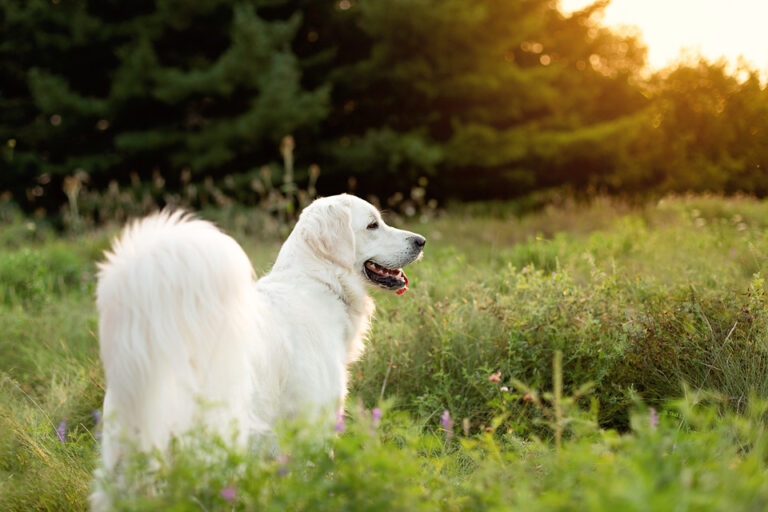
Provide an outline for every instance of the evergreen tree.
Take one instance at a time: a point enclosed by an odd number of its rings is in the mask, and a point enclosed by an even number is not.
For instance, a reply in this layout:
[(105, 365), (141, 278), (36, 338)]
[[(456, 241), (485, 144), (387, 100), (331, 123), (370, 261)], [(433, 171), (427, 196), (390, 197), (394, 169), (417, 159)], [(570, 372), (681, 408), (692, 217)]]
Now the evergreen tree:
[(654, 129), (658, 134), (658, 144), (654, 151), (641, 155), (644, 167), (657, 169), (658, 186), (664, 190), (719, 191), (730, 193), (745, 192), (765, 196), (768, 192), (768, 150), (768, 88), (760, 83), (760, 77), (756, 71), (745, 69), (746, 77), (741, 81), (727, 71), (727, 62), (711, 62), (701, 59), (697, 62), (680, 63), (676, 68), (658, 73), (652, 80)]
[(540, 186), (589, 181), (590, 173), (606, 171), (582, 166), (584, 154), (573, 154), (579, 141), (624, 133), (647, 102), (637, 86), (637, 73), (644, 63), (644, 49), (634, 36), (620, 36), (599, 27), (594, 15), (607, 5), (605, 1), (565, 17), (550, 0), (524, 0), (515, 2), (443, 0), (362, 0), (351, 9), (357, 11), (355, 20), (372, 43), (365, 59), (334, 72), (334, 109), (346, 111), (345, 133), (340, 135), (335, 154), (340, 166), (367, 170), (368, 178), (384, 188), (393, 183), (399, 188), (419, 175), (440, 175), (431, 188), (446, 196), (514, 196)]
[(29, 187), (29, 177), (34, 175), (56, 192), (59, 178), (82, 169), (97, 186), (112, 179), (127, 180), (131, 173), (149, 177), (155, 171), (173, 179), (184, 168), (194, 176), (217, 176), (248, 171), (277, 157), (277, 144), (285, 134), (307, 132), (327, 114), (328, 87), (319, 87), (309, 91), (302, 88), (299, 63), (289, 47), (301, 20), (297, 13), (285, 20), (264, 21), (256, 12), (263, 2), (252, 0), (187, 0), (101, 1), (1, 0), (0, 7), (4, 31), (0, 55), (8, 70), (0, 80), (0, 140), (7, 144), (3, 155), (3, 189)]
[[(543, 187), (595, 188), (616, 192), (687, 190), (746, 191), (768, 195), (767, 90), (754, 71), (740, 81), (720, 63), (686, 63), (648, 79), (641, 77), (646, 52), (637, 35), (615, 33), (599, 25), (599, 14), (608, 2), (603, 0), (566, 16), (549, 0), (137, 0), (0, 0), (0, 192), (10, 188), (17, 198), (28, 198), (30, 207), (55, 206), (63, 202), (60, 179), (79, 171), (89, 175), (93, 187), (161, 174), (173, 189), (181, 173), (193, 179), (238, 175), (237, 183), (248, 183), (252, 170), (278, 158), (278, 141), (289, 133), (297, 139), (297, 161), (322, 165), (321, 194), (346, 190), (349, 177), (357, 178), (357, 192), (385, 197), (430, 177), (429, 193), (438, 197), (479, 198), (516, 196)], [(237, 196), (246, 201), (251, 192), (248, 188)]]

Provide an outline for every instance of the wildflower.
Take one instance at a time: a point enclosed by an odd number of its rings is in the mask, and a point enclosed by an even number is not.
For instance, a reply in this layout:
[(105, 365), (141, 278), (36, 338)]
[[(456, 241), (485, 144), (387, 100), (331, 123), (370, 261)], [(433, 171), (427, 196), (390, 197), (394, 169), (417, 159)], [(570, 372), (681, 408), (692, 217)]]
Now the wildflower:
[(289, 457), (285, 454), (281, 454), (277, 456), (278, 468), (278, 476), (285, 476), (288, 472), (287, 468), (287, 464)]
[(344, 413), (342, 409), (338, 409), (336, 421), (335, 430), (338, 434), (344, 432), (346, 427), (344, 417)]
[(651, 407), (649, 410), (649, 422), (651, 429), (655, 430), (657, 427), (659, 423), (659, 416), (655, 408)]
[(375, 428), (379, 425), (382, 416), (382, 412), (380, 408), (376, 407), (371, 412), (372, 422), (372, 427)]
[(236, 488), (232, 485), (223, 488), (220, 492), (221, 497), (227, 501), (231, 502), (235, 500), (236, 496)]
[(56, 430), (56, 435), (60, 443), (65, 443), (66, 439), (66, 435), (67, 423), (65, 420), (61, 420)]
[(446, 433), (446, 438), (450, 440), (453, 436), (453, 427), (454, 423), (452, 419), (448, 410), (444, 410), (441, 416), (441, 424)]
[(100, 410), (97, 409), (92, 411), (92, 415), (94, 422), (94, 435), (95, 439), (100, 441), (102, 437), (102, 430), (100, 427), (102, 420), (102, 414)]
[(500, 389), (501, 391), (505, 393), (509, 392), (509, 388), (506, 386), (502, 386)]
[(501, 372), (491, 374), (488, 378), (488, 381), (493, 383), (497, 383), (500, 382), (501, 378)]

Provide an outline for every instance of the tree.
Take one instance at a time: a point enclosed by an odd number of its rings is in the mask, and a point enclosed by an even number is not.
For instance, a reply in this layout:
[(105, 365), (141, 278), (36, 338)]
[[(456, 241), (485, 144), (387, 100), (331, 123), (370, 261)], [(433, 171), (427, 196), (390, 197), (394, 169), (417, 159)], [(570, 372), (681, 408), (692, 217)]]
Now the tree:
[(727, 70), (727, 63), (723, 61), (713, 63), (701, 58), (694, 62), (684, 62), (672, 69), (660, 72), (653, 79), (653, 111), (657, 126), (665, 141), (656, 152), (657, 161), (646, 164), (663, 167), (661, 187), (666, 190), (685, 191), (701, 191), (746, 192), (761, 195), (768, 195), (768, 181), (766, 174), (768, 157), (768, 89), (761, 85), (758, 73), (745, 67), (741, 70), (747, 75), (742, 81)]
[[(2, 0), (0, 7), (4, 29), (0, 57), (10, 70), (0, 80), (0, 139), (15, 147), (4, 152), (3, 186), (18, 192), (28, 187), (32, 175), (55, 193), (62, 177), (82, 169), (98, 187), (113, 179), (126, 182), (131, 174), (146, 178), (157, 172), (174, 181), (182, 169), (196, 177), (244, 173), (277, 157), (277, 144), (285, 134), (309, 135), (318, 121), (326, 116), (329, 90), (326, 86), (307, 91), (301, 86), (300, 66), (290, 47), (301, 20), (298, 13), (285, 20), (264, 21), (256, 12), (263, 2), (252, 0), (184, 0), (77, 2)], [(57, 202), (44, 197), (35, 202), (49, 207)]]
[(537, 187), (573, 182), (586, 183), (594, 172), (607, 171), (581, 166), (580, 154), (565, 162), (560, 151), (575, 147), (576, 141), (623, 128), (647, 103), (637, 84), (646, 52), (635, 36), (620, 36), (601, 28), (593, 16), (607, 4), (603, 1), (570, 16), (563, 15), (549, 0), (527, 0), (514, 2), (442, 0), (362, 0), (353, 6), (356, 22), (371, 43), (367, 56), (334, 72), (334, 111), (345, 110), (345, 133), (340, 133), (334, 154), (340, 167), (365, 169), (371, 188), (402, 188), (420, 175), (434, 176), (432, 190), (439, 194), (463, 197), (515, 196)]
[(684, 63), (648, 79), (642, 76), (646, 52), (637, 34), (613, 32), (600, 25), (599, 16), (608, 1), (602, 0), (566, 16), (552, 0), (189, 0), (0, 0), (0, 58), (5, 72), (0, 76), (0, 191), (10, 188), (17, 198), (28, 197), (30, 207), (59, 205), (63, 176), (88, 173), (93, 187), (162, 175), (169, 189), (180, 186), (180, 175), (192, 180), (211, 178), (236, 183), (238, 200), (248, 200), (254, 169), (278, 158), (278, 141), (287, 134), (295, 136), (298, 167), (319, 162), (323, 172), (317, 189), (324, 195), (345, 190), (353, 177), (359, 193), (387, 197), (429, 179), (429, 195), (464, 199), (517, 196), (541, 188), (565, 186), (622, 193), (695, 190), (744, 191), (768, 195), (767, 90), (753, 70), (740, 80), (721, 63)]

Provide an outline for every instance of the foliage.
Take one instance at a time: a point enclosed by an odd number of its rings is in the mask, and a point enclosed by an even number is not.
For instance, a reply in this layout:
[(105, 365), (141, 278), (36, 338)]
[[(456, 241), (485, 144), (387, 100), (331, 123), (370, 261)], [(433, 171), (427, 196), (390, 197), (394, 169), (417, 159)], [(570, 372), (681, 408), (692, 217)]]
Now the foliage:
[[(335, 95), (346, 107), (341, 143), (334, 153), (341, 163), (363, 164), (371, 172), (364, 178), (378, 186), (403, 186), (420, 174), (441, 176), (437, 188), (438, 196), (493, 197), (516, 195), (537, 187), (583, 182), (582, 176), (572, 172), (565, 178), (544, 175), (556, 158), (557, 147), (544, 156), (540, 139), (552, 140), (558, 137), (579, 137), (582, 132), (594, 131), (594, 127), (630, 116), (647, 103), (633, 82), (644, 61), (644, 49), (635, 38), (620, 36), (599, 27), (592, 17), (605, 5), (599, 4), (567, 17), (547, 0), (528, 0), (521, 2), (474, 2), (421, 0), (383, 1), (369, 0), (356, 5), (358, 24), (372, 44), (368, 56), (334, 72)], [(576, 158), (569, 158), (570, 172), (579, 164)], [(376, 166), (387, 174), (383, 177), (374, 175)]]
[[(605, 0), (566, 16), (549, 0), (463, 2), (459, 0), (216, 0), (112, 2), (0, 0), (0, 59), (6, 71), (0, 79), (0, 193), (8, 189), (27, 212), (43, 209), (54, 214), (68, 199), (67, 177), (86, 182), (91, 192), (106, 195), (132, 188), (143, 208), (185, 197), (193, 187), (202, 195), (190, 198), (196, 207), (204, 207), (215, 188), (237, 203), (254, 206), (261, 198), (252, 185), (265, 166), (276, 167), (278, 141), (292, 133), (298, 146), (295, 182), (306, 187), (310, 165), (322, 166), (321, 195), (346, 191), (389, 197), (428, 179), (433, 199), (510, 198), (536, 190), (565, 187), (579, 194), (595, 190), (641, 196), (685, 191), (768, 194), (765, 176), (768, 92), (756, 71), (744, 67), (734, 71), (721, 62), (687, 60), (649, 77), (645, 69), (645, 48), (637, 33), (608, 31), (599, 21)], [(140, 185), (159, 181), (163, 191)]]
[[(405, 417), (384, 412), (383, 424), (375, 425), (367, 411), (359, 410), (344, 434), (326, 441), (319, 429), (295, 428), (283, 433), (281, 443), (287, 450), (274, 458), (257, 458), (227, 449), (221, 443), (204, 442), (205, 450), (175, 450), (172, 464), (156, 461), (153, 477), (162, 483), (159, 491), (142, 490), (120, 495), (118, 510), (286, 510), (390, 510), (394, 507), (412, 510), (646, 510), (649, 506), (654, 510), (761, 510), (768, 502), (768, 489), (766, 485), (765, 404), (755, 400), (747, 415), (718, 414), (715, 407), (701, 403), (702, 397), (692, 394), (660, 418), (655, 410), (635, 411), (631, 436), (586, 427), (557, 451), (539, 440), (526, 441), (509, 433), (487, 433), (450, 440), (441, 432), (422, 434)], [(143, 459), (135, 468), (145, 470), (149, 464)]]
[[(28, 187), (34, 206), (57, 207), (64, 175), (89, 175), (92, 185), (101, 191), (114, 179), (120, 186), (156, 175), (191, 176), (196, 183), (211, 175), (221, 179), (228, 174), (253, 172), (277, 156), (274, 149), (284, 136), (307, 129), (327, 114), (328, 86), (309, 91), (301, 88), (299, 63), (289, 48), (301, 18), (298, 14), (285, 20), (266, 21), (257, 14), (258, 1), (228, 1), (101, 3), (3, 0), (0, 7), (5, 29), (0, 55), (8, 71), (0, 82), (0, 138), (6, 146), (3, 152), (3, 188)], [(183, 183), (176, 178), (172, 188), (178, 190)]]
[[(586, 206), (566, 199), (519, 218), (516, 203), (455, 206), (442, 217), (408, 227), (428, 235), (426, 259), (410, 267), (411, 288), (404, 297), (377, 294), (378, 313), (365, 357), (351, 369), (352, 389), (346, 433), (330, 440), (317, 426), (293, 424), (284, 427), (277, 457), (264, 457), (238, 452), (201, 433), (197, 450), (179, 445), (170, 464), (137, 458), (136, 471), (151, 465), (154, 480), (168, 483), (152, 493), (147, 486), (120, 499), (124, 510), (206, 509), (387, 509), (640, 510), (647, 509), (762, 510), (766, 503), (765, 399), (768, 394), (768, 314), (764, 276), (768, 205), (751, 199), (671, 197), (659, 203), (633, 206), (599, 197)], [(54, 237), (41, 220), (27, 220), (0, 204), (5, 223), (0, 234), (0, 282), (5, 293), (0, 301), (0, 506), (4, 510), (83, 510), (95, 461), (103, 380), (98, 359), (93, 293), (95, 265), (115, 230), (87, 231), (63, 239)], [(231, 210), (219, 219), (244, 245), (260, 275), (268, 269), (279, 247), (279, 239), (254, 237), (246, 228), (247, 212)], [(381, 405), (384, 421), (375, 427), (368, 408)], [(559, 350), (562, 354), (562, 381), (551, 364)], [(22, 241), (6, 235), (27, 232)]]
[[(697, 387), (721, 390), (737, 408), (752, 393), (766, 390), (766, 356), (762, 269), (768, 249), (763, 232), (767, 219), (756, 212), (765, 206), (748, 200), (697, 199), (667, 199), (659, 204), (635, 210), (608, 200), (595, 201), (588, 209), (571, 202), (516, 221), (515, 217), (466, 217), (458, 224), (454, 215), (417, 228), (430, 240), (427, 262), (409, 270), (414, 284), (409, 301), (380, 297), (386, 312), (374, 326), (373, 341), (352, 379), (355, 390), (370, 406), (383, 396), (398, 397), (398, 405), (421, 417), (433, 417), (445, 408), (477, 425), (487, 424), (494, 415), (487, 407), (505, 400), (501, 387), (512, 388), (513, 378), (537, 387), (551, 379), (550, 361), (554, 351), (562, 349), (566, 391), (592, 381), (600, 406), (600, 423), (621, 429), (628, 426), (627, 406), (637, 392), (653, 406), (679, 394), (681, 380)], [(509, 422), (516, 431), (527, 432), (537, 412), (520, 403)], [(501, 383), (490, 386), (487, 377), (501, 371)]]
[[(154, 174), (151, 183), (143, 183), (137, 179), (128, 187), (122, 187), (113, 179), (105, 192), (88, 186), (88, 177), (76, 175), (65, 179), (65, 190), (69, 208), (64, 211), (63, 220), (66, 227), (75, 232), (103, 223), (124, 223), (128, 220), (156, 211), (158, 204), (164, 204), (166, 208), (192, 210), (198, 205), (209, 213), (211, 220), (228, 222), (234, 228), (268, 238), (285, 237), (296, 220), (300, 211), (311, 203), (317, 196), (315, 185), (321, 170), (314, 164), (307, 169), (308, 178), (306, 188), (300, 188), (295, 181), (294, 156), (294, 141), (292, 137), (285, 137), (280, 145), (283, 158), (283, 167), (264, 166), (258, 171), (235, 177), (229, 175), (219, 183), (208, 178), (201, 184), (193, 184), (189, 172), (183, 172), (181, 178), (182, 189), (175, 193), (167, 188), (165, 179), (158, 171)], [(244, 186), (245, 182), (251, 197), (242, 197)], [(258, 208), (245, 208), (243, 203), (256, 203)]]
[(739, 191), (764, 196), (768, 190), (764, 178), (768, 157), (762, 150), (767, 137), (768, 89), (762, 85), (758, 74), (751, 70), (741, 70), (747, 77), (740, 80), (728, 73), (725, 62), (711, 63), (700, 63), (681, 66), (655, 78), (653, 85), (657, 99), (653, 110), (660, 137), (670, 141), (651, 154), (656, 160), (651, 165), (662, 171), (663, 186), (668, 189), (697, 191), (720, 190), (731, 193)]

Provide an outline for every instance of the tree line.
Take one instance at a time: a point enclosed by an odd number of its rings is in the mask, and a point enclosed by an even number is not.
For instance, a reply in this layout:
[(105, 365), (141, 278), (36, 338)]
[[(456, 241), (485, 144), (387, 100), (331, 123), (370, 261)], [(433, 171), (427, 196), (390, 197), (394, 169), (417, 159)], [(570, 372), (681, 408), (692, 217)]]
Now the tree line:
[(552, 0), (177, 0), (0, 0), (0, 192), (9, 191), (15, 200), (29, 208), (52, 208), (61, 202), (63, 179), (80, 172), (95, 189), (161, 177), (172, 188), (190, 180), (229, 180), (245, 187), (267, 165), (280, 161), (279, 142), (291, 134), (295, 142), (296, 178), (305, 179), (311, 163), (321, 167), (320, 193), (333, 193), (354, 186), (358, 193), (385, 196), (427, 181), (430, 195), (440, 198), (509, 198), (552, 186), (632, 195), (684, 191), (768, 194), (768, 91), (755, 70), (731, 71), (724, 62), (690, 61), (649, 76), (645, 72), (645, 49), (638, 35), (613, 32), (598, 22), (607, 0), (565, 15)]

